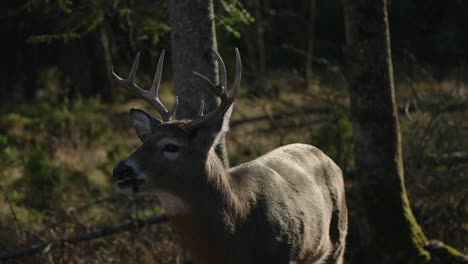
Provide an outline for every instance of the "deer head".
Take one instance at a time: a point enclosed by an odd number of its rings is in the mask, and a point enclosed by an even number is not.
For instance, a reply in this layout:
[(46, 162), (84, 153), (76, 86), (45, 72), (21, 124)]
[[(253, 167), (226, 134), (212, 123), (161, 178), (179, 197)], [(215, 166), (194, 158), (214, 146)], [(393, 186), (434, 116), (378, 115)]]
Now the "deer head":
[(157, 119), (138, 109), (131, 109), (131, 116), (137, 134), (143, 144), (126, 159), (122, 161), (115, 167), (113, 174), (117, 182), (117, 187), (121, 192), (130, 193), (142, 191), (156, 193), (179, 193), (184, 186), (195, 186), (199, 180), (198, 175), (203, 175), (208, 157), (219, 138), (228, 130), (228, 123), (232, 110), (233, 102), (239, 90), (241, 78), (241, 61), (239, 53), (236, 48), (236, 74), (233, 87), (229, 96), (226, 90), (227, 79), (224, 62), (218, 53), (214, 52), (220, 68), (220, 84), (215, 84), (208, 78), (196, 72), (193, 73), (207, 82), (216, 96), (220, 98), (220, 105), (212, 112), (204, 114), (204, 102), (201, 100), (199, 114), (191, 120), (171, 120), (171, 116), (175, 113), (178, 103), (177, 95), (172, 108), (168, 111), (158, 98), (158, 93), (164, 57), (164, 50), (161, 54), (152, 87), (147, 91), (137, 86), (134, 81), (139, 61), (139, 53), (136, 57), (128, 77), (124, 79), (112, 72), (118, 83), (141, 97), (155, 107), (162, 119)]

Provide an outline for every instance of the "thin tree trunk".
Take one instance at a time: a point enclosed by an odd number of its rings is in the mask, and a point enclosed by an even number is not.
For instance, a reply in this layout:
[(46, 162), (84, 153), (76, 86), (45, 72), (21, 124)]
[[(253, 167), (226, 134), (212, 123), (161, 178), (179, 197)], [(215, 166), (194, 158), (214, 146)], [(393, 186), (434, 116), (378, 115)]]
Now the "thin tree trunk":
[(257, 64), (258, 68), (256, 70), (256, 86), (260, 91), (264, 91), (268, 90), (268, 87), (265, 87), (266, 83), (265, 81), (266, 69), (265, 47), (264, 38), (264, 22), (263, 18), (262, 5), (260, 0), (254, 0), (253, 3), (254, 7), (255, 17), (256, 35), (255, 37), (257, 45), (257, 52), (258, 50), (257, 59)]
[(91, 57), (92, 62), (90, 66), (92, 68), (91, 75), (92, 75), (93, 95), (100, 95), (103, 102), (108, 103), (113, 102), (113, 95), (111, 87), (111, 80), (112, 80), (110, 68), (112, 64), (111, 57), (111, 53), (109, 45), (109, 40), (106, 32), (104, 26), (102, 26), (90, 37), (91, 45), (94, 48), (90, 51), (93, 53)]
[[(171, 40), (173, 77), (176, 93), (179, 97), (179, 107), (176, 114), (178, 118), (193, 118), (197, 114), (201, 101), (204, 99), (206, 112), (214, 110), (218, 104), (218, 100), (214, 95), (207, 87), (206, 83), (193, 76), (193, 71), (200, 72), (218, 84), (219, 77), (218, 74), (218, 67), (214, 55), (211, 50), (217, 50), (217, 45), (214, 18), (213, 4), (212, 0), (171, 0), (169, 4), (169, 17), (171, 29)], [(218, 156), (223, 160), (225, 166), (229, 168), (229, 163), (224, 138), (217, 147)]]
[(9, 98), (8, 94), (8, 86), (11, 90), (12, 86), (11, 87), (10, 82), (8, 72), (9, 72), (8, 68), (8, 64), (11, 64), (12, 60), (9, 58), (11, 58), (11, 54), (15, 52), (14, 49), (9, 48), (7, 53), (4, 51), (2, 55), (4, 55), (1, 57), (5, 58), (6, 62), (7, 63), (2, 63), (0, 66), (0, 102), (4, 102), (5, 101)]
[(82, 96), (87, 97), (92, 95), (92, 90), (91, 71), (89, 61), (90, 56), (89, 52), (88, 40), (83, 38), (81, 39), (73, 40), (66, 43), (62, 43), (60, 49), (60, 55), (61, 85), (64, 89), (63, 96), (68, 98), (72, 98), (76, 96)]
[(23, 87), (23, 98), (26, 102), (30, 103), (34, 102), (36, 98), (37, 88), (38, 69), (39, 65), (38, 61), (39, 61), (38, 47), (34, 44), (23, 44), (23, 48), (25, 55), (22, 59), (22, 67), (25, 73)]
[[(24, 67), (23, 63), (25, 54), (24, 45), (24, 34), (25, 30), (24, 27), (24, 23), (19, 23), (13, 30), (9, 35), (12, 38), (11, 49), (3, 49), (7, 54), (5, 59), (9, 64), (3, 63), (7, 69), (6, 71), (7, 75), (5, 81), (5, 93), (6, 97), (1, 98), (12, 100), (10, 99), (14, 98), (19, 95), (16, 90), (21, 87), (24, 91), (23, 73), (24, 75)], [(7, 45), (9, 44), (7, 40)]]
[[(258, 68), (257, 49), (257, 45), (256, 41), (251, 41), (257, 38), (256, 29), (253, 25), (251, 26), (241, 27), (240, 29), (242, 33), (242, 40), (244, 44), (244, 50), (242, 54), (243, 67), (245, 74), (243, 72), (243, 79), (246, 80), (249, 84), (253, 84), (257, 79), (257, 75), (252, 73), (258, 72)], [(254, 6), (252, 0), (244, 0), (242, 3), (249, 13), (254, 14)], [(259, 93), (256, 89), (255, 85), (250, 85), (246, 87), (247, 89), (247, 93), (252, 94)]]
[(315, 91), (317, 87), (314, 83), (313, 72), (312, 67), (312, 63), (314, 51), (315, 28), (316, 8), (316, 0), (309, 0), (309, 6), (307, 30), (307, 46), (305, 74), (306, 76), (306, 88), (311, 91)]
[(346, 51), (348, 64), (347, 75), (351, 100), (351, 106), (355, 159), (357, 170), (360, 176), (357, 180), (361, 193), (365, 214), (360, 224), (367, 225), (368, 234), (360, 240), (368, 242), (364, 246), (362, 259), (367, 263), (424, 263), (429, 257), (429, 253), (423, 249), (427, 239), (413, 216), (405, 189), (398, 118), (398, 114), (395, 102), (393, 72), (391, 56), (387, 8), (387, 0), (344, 0), (347, 32), (347, 47)]

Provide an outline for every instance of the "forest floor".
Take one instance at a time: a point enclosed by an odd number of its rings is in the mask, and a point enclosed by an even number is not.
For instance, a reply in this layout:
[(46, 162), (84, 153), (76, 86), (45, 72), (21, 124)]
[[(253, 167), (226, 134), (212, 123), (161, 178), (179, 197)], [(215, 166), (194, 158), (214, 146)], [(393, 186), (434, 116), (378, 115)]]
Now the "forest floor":
[[(0, 256), (16, 250), (19, 245), (28, 245), (71, 238), (68, 242), (50, 243), (34, 256), (27, 259), (51, 262), (100, 263), (104, 262), (173, 263), (180, 257), (180, 249), (170, 226), (166, 223), (122, 229), (114, 235), (79, 241), (75, 238), (79, 234), (115, 227), (120, 224), (149, 218), (163, 213), (156, 197), (129, 197), (118, 194), (113, 186), (111, 173), (113, 166), (139, 146), (139, 142), (133, 130), (129, 112), (130, 107), (137, 107), (155, 113), (142, 102), (129, 98), (119, 98), (120, 103), (105, 106), (97, 99), (80, 99), (51, 102), (43, 99), (32, 105), (12, 103), (1, 107), (0, 116), (0, 183), (3, 199), (0, 199)], [(437, 163), (441, 155), (468, 150), (467, 90), (463, 85), (455, 82), (431, 83), (401, 84), (397, 89), (402, 131), (407, 185), (414, 212), (428, 237), (442, 240), (463, 251), (468, 253), (468, 190), (460, 186), (468, 186), (468, 163)], [(346, 91), (322, 87), (319, 93), (291, 89), (260, 98), (245, 93), (238, 96), (231, 121), (231, 129), (226, 138), (231, 164), (235, 165), (252, 159), (282, 145), (299, 142), (315, 145), (335, 160), (344, 172), (348, 195), (353, 196), (353, 151), (349, 104)], [(353, 230), (356, 205), (350, 203), (350, 242), (358, 240), (358, 231)], [(168, 92), (161, 95), (163, 102), (172, 101)], [(170, 91), (170, 84), (163, 84), (162, 91)]]

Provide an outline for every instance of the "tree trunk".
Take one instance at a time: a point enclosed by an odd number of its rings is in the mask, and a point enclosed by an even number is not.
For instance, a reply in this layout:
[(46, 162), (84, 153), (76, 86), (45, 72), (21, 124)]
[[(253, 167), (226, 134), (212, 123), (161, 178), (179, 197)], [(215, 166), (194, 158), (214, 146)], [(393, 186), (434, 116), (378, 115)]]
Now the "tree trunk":
[[(241, 39), (243, 43), (244, 50), (242, 54), (243, 68), (244, 70), (242, 78), (250, 84), (253, 84), (257, 79), (256, 73), (258, 68), (257, 51), (257, 45), (256, 41), (251, 41), (256, 38), (256, 31), (255, 27), (251, 26), (240, 27), (241, 33)], [(241, 2), (250, 14), (254, 14), (254, 7), (251, 0), (245, 0)], [(247, 93), (254, 94), (258, 92), (255, 89), (254, 85), (249, 85), (245, 88), (248, 88)]]
[(108, 103), (113, 102), (113, 95), (111, 87), (112, 86), (111, 67), (112, 63), (111, 58), (111, 53), (109, 44), (109, 40), (106, 32), (104, 26), (100, 26), (100, 28), (94, 32), (90, 38), (90, 44), (92, 48), (91, 52), (93, 53), (90, 58), (92, 62), (90, 63), (93, 89), (93, 95), (100, 95), (103, 102)]
[(29, 44), (23, 43), (23, 50), (25, 54), (22, 58), (22, 67), (24, 70), (25, 75), (23, 81), (24, 79), (23, 85), (22, 83), (23, 89), (23, 99), (28, 103), (32, 103), (36, 100), (37, 86), (38, 73), (39, 63), (39, 59), (38, 48), (36, 44)]
[(89, 63), (90, 53), (87, 39), (82, 38), (80, 39), (72, 40), (66, 43), (62, 43), (60, 46), (60, 62), (59, 62), (61, 73), (60, 79), (63, 90), (62, 96), (69, 98), (80, 96), (88, 97), (92, 95), (92, 86), (90, 66)]
[(316, 6), (316, 0), (309, 0), (308, 25), (307, 23), (307, 45), (305, 74), (306, 76), (306, 85), (307, 90), (311, 91), (315, 91), (318, 86), (314, 84), (312, 65), (314, 45), (315, 33), (315, 28)]
[(387, 12), (387, 0), (344, 0), (347, 35), (347, 77), (351, 102), (352, 121), (355, 150), (355, 162), (359, 176), (357, 180), (360, 190), (365, 214), (359, 225), (368, 225), (366, 237), (361, 237), (360, 241), (366, 241), (362, 249), (361, 263), (422, 263), (429, 259), (429, 253), (423, 249), (427, 239), (413, 216), (405, 189), (397, 108), (395, 102), (394, 86)]
[(21, 32), (21, 24), (14, 26), (11, 30), (5, 31), (4, 34), (8, 36), (10, 41), (5, 41), (4, 45), (7, 45), (2, 50), (2, 57), (4, 61), (0, 67), (1, 72), (0, 83), (0, 101), (3, 102), (12, 101), (15, 96), (15, 89), (17, 86), (17, 82), (19, 78), (19, 73), (22, 72), (20, 63), (22, 55), (23, 50), (20, 48), (22, 44)]
[(253, 2), (255, 14), (256, 38), (257, 48), (258, 54), (256, 54), (258, 63), (257, 64), (258, 68), (256, 70), (256, 85), (260, 92), (266, 92), (269, 90), (268, 87), (264, 87), (268, 84), (265, 82), (266, 68), (265, 46), (264, 39), (264, 22), (263, 18), (262, 5), (260, 0), (254, 0)]
[[(219, 79), (218, 72), (218, 67), (214, 55), (211, 50), (217, 50), (217, 46), (214, 19), (213, 3), (212, 0), (171, 0), (169, 4), (169, 17), (171, 29), (171, 41), (173, 76), (176, 94), (179, 96), (179, 106), (176, 114), (178, 118), (191, 118), (196, 117), (202, 99), (205, 103), (205, 112), (213, 111), (219, 102), (204, 80), (194, 77), (192, 72), (196, 71), (206, 76), (217, 83)], [(218, 155), (223, 161), (225, 166), (229, 167), (228, 158), (224, 138), (217, 148)]]

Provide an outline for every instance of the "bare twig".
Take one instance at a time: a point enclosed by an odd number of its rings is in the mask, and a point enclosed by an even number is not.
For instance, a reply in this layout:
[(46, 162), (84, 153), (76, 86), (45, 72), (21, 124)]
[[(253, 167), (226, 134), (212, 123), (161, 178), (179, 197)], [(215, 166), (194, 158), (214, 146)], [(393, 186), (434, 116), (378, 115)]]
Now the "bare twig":
[(62, 239), (34, 243), (23, 245), (0, 255), (0, 261), (38, 254), (44, 251), (49, 251), (55, 247), (67, 244), (75, 244), (80, 242), (108, 236), (127, 231), (139, 229), (148, 226), (161, 223), (167, 221), (167, 217), (164, 215), (159, 215), (143, 219), (135, 219), (129, 222), (123, 223), (113, 226), (96, 226), (90, 229), (91, 231), (80, 233), (74, 236)]
[(21, 224), (20, 223), (17, 217), (16, 213), (10, 200), (8, 196), (1, 185), (0, 186), (0, 190), (2, 193), (2, 194), (8, 205), (12, 215), (15, 223), (17, 227), (24, 239), (26, 238), (26, 236)]
[[(425, 100), (413, 100), (414, 107), (419, 111), (424, 112), (431, 112), (435, 111), (440, 112), (462, 112), (468, 109), (468, 104), (466, 101), (460, 100), (456, 100), (445, 102)], [(405, 109), (406, 105), (400, 105), (399, 104), (398, 109), (400, 113), (405, 113)]]

